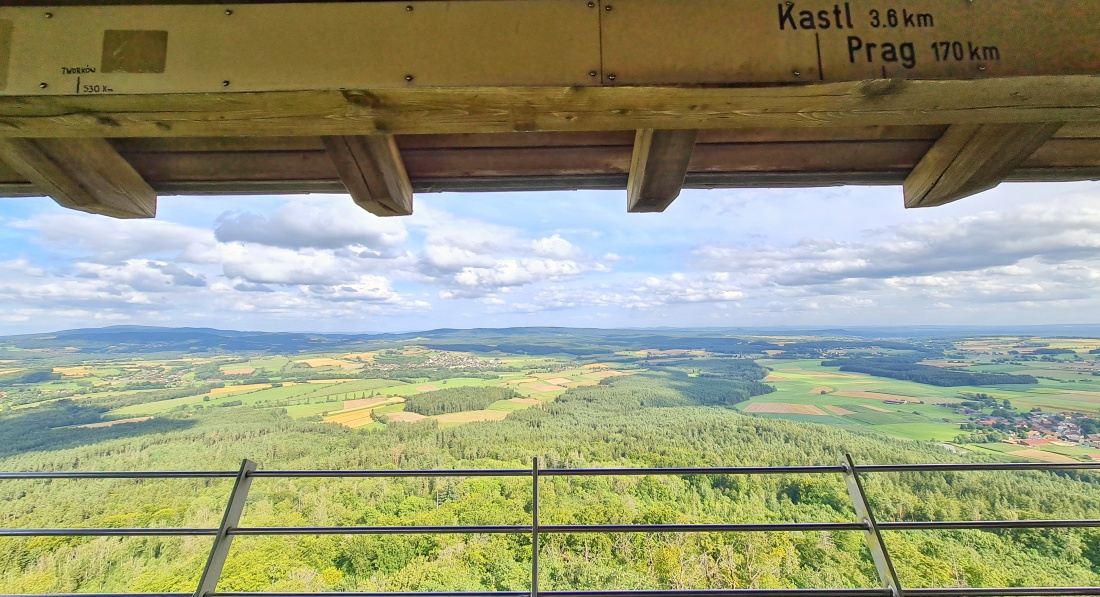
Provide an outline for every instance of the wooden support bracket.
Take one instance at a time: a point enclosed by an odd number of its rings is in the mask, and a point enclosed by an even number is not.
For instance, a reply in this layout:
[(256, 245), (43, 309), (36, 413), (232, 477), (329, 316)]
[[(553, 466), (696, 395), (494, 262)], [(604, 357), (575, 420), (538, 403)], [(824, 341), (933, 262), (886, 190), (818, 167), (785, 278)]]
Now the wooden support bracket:
[(1026, 123), (1022, 124), (956, 124), (949, 127), (943, 135), (915, 167), (904, 182), (904, 199), (906, 208), (938, 206), (988, 190), (998, 185), (1062, 127), (1062, 123)]
[(61, 205), (76, 210), (119, 218), (155, 218), (157, 201), (156, 193), (134, 169), (106, 140), (98, 138), (46, 139), (18, 138), (0, 138), (0, 159)]
[(698, 131), (694, 130), (662, 130), (645, 129), (637, 130), (627, 187), (628, 195), (628, 211), (632, 213), (662, 212), (678, 197), (685, 179)]
[(370, 135), (366, 136), (327, 136), (322, 138), (325, 148), (341, 179), (355, 203), (370, 213), (380, 216), (412, 215), (412, 187), (393, 135)]

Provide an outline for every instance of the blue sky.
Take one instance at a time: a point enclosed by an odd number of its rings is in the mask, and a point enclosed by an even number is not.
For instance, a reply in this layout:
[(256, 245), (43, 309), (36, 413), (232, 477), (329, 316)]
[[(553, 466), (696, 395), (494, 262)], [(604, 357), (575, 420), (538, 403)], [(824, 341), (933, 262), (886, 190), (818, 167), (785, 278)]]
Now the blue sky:
[(62, 209), (48, 199), (0, 199), (0, 333), (10, 334), (120, 324), (221, 327), (235, 329), (349, 332), (530, 325), (617, 327), (680, 326), (802, 326), (1099, 323), (1100, 314), (1100, 183), (1004, 185), (982, 195), (940, 208), (904, 210), (900, 187), (687, 191), (663, 214), (626, 214), (623, 192), (589, 192), (417, 195), (413, 217), (380, 219), (359, 209), (346, 196), (232, 197), (162, 197), (157, 220), (115, 220)]

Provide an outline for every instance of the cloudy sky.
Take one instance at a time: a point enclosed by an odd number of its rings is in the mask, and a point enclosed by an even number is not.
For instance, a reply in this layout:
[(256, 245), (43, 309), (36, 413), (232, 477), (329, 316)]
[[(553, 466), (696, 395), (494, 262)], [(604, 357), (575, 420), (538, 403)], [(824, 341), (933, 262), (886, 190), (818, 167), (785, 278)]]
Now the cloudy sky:
[(219, 327), (232, 329), (356, 332), (529, 325), (591, 326), (596, 327), (1100, 323), (1100, 183), (1010, 185), (939, 209), (903, 210), (900, 188), (686, 191), (665, 214), (627, 214), (622, 192), (420, 195), (413, 217), (381, 219), (360, 210), (345, 196), (161, 198), (157, 220), (121, 221), (62, 209), (47, 199), (0, 199), (0, 333), (8, 334), (121, 324)]

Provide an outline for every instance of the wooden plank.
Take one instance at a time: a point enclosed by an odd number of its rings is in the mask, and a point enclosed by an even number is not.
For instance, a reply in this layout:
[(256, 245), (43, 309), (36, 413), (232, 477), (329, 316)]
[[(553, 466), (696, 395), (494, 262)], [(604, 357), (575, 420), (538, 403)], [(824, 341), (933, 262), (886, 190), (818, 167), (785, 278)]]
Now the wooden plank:
[[(241, 91), (405, 88), (409, 86), (742, 85), (878, 79), (975, 79), (1020, 76), (1100, 73), (1100, 49), (1084, 24), (1100, 22), (1100, 4), (1093, 0), (999, 0), (995, 3), (954, 0), (909, 0), (902, 6), (845, 2), (812, 5), (805, 2), (624, 0), (598, 3), (585, 0), (431, 1), (409, 2), (349, 2), (205, 5), (55, 6), (47, 20), (39, 7), (0, 7), (0, 19), (13, 26), (9, 93), (27, 95), (90, 93), (202, 93), (226, 87)], [(125, 61), (139, 55), (161, 57), (152, 64)], [(146, 47), (127, 41), (110, 45), (113, 40), (145, 40)]]
[(810, 173), (843, 172), (910, 171), (932, 145), (932, 141), (839, 141), (831, 142), (777, 143), (696, 144), (688, 169), (690, 173), (757, 172), (805, 172)]
[(1072, 139), (1064, 138), (1057, 138), (1049, 141), (1041, 146), (1028, 158), (1021, 164), (1020, 168), (1033, 169), (1062, 169), (1100, 167), (1100, 138), (1096, 139), (1076, 138)]
[[(599, 67), (599, 10), (584, 0), (465, 0), (459, 1), (286, 3), (261, 5), (185, 6), (178, 5), (55, 7), (45, 19), (44, 9), (0, 7), (0, 20), (12, 24), (10, 75), (5, 93), (16, 95), (61, 95), (91, 93), (189, 93), (219, 91), (268, 91), (485, 85), (490, 86), (531, 85), (579, 86), (599, 84), (599, 77), (588, 74)], [(153, 63), (130, 59), (157, 55)]]
[(149, 218), (156, 216), (156, 194), (135, 170), (103, 139), (8, 139), (0, 139), (0, 158), (62, 206), (81, 211), (121, 218)]
[(339, 180), (339, 176), (331, 158), (325, 151), (244, 152), (122, 153), (123, 157), (152, 185), (168, 182), (231, 181), (270, 181)]
[(1057, 132), (1061, 125), (1056, 123), (1038, 123), (1034, 124), (959, 124), (951, 126), (917, 165), (904, 183), (905, 206), (910, 208), (942, 205), (995, 187)]
[(647, 130), (638, 130), (635, 141), (627, 186), (627, 198), (628, 212), (635, 213), (663, 212), (679, 195), (685, 178), (697, 135), (697, 130)]
[(418, 135), (397, 135), (397, 146), (403, 151), (423, 149), (497, 148), (591, 147), (602, 146), (611, 146), (632, 147), (635, 135), (635, 130), (622, 131), (564, 132), (475, 133), (468, 134)]
[(666, 0), (613, 0), (601, 19), (602, 62), (605, 85), (785, 83), (871, 79), (975, 79), (1031, 75), (1100, 73), (1100, 47), (1082, 25), (1100, 22), (1100, 3), (1093, 0), (998, 0), (994, 3), (957, 0), (908, 0), (904, 3), (842, 2), (697, 0), (673, 2)]
[(701, 130), (696, 141), (697, 145), (725, 143), (776, 143), (783, 142), (792, 143), (842, 141), (886, 141), (937, 140), (947, 128), (942, 125), (926, 125), (924, 126), (860, 126), (801, 128), (742, 128)]
[(142, 95), (89, 95), (54, 97), (0, 97), (0, 136), (51, 137), (297, 136), (312, 135), (501, 133), (524, 131), (613, 131), (645, 129), (799, 128), (1045, 122), (1100, 122), (1100, 76), (1061, 76), (961, 81), (870, 81), (759, 88), (679, 88), (673, 87), (396, 89), (392, 90)]
[(166, 137), (126, 138), (108, 139), (121, 154), (140, 153), (204, 153), (251, 152), (314, 151), (322, 152), (326, 149), (318, 136), (302, 136), (298, 137)]
[(380, 216), (411, 215), (413, 198), (411, 185), (393, 135), (371, 135), (367, 136), (325, 136), (322, 140), (339, 176), (356, 204), (371, 213)]
[[(632, 148), (636, 130), (618, 131), (568, 132), (479, 133), (434, 135), (397, 135), (396, 142), (402, 153), (419, 150), (541, 148), (585, 148), (609, 146)], [(884, 141), (937, 140), (947, 128), (941, 125), (922, 126), (872, 126), (856, 127), (715, 129), (700, 131), (696, 144), (759, 143), (763, 144), (841, 141)], [(122, 155), (134, 153), (163, 153), (325, 151), (321, 138), (314, 136), (292, 137), (204, 137), (122, 138), (109, 140)], [(1100, 124), (1084, 123), (1074, 126), (1070, 125), (1058, 133), (1058, 138), (1100, 138)]]
[(1078, 122), (1074, 123), (1069, 123), (1064, 126), (1056, 133), (1055, 138), (1060, 139), (1100, 139), (1100, 122)]

